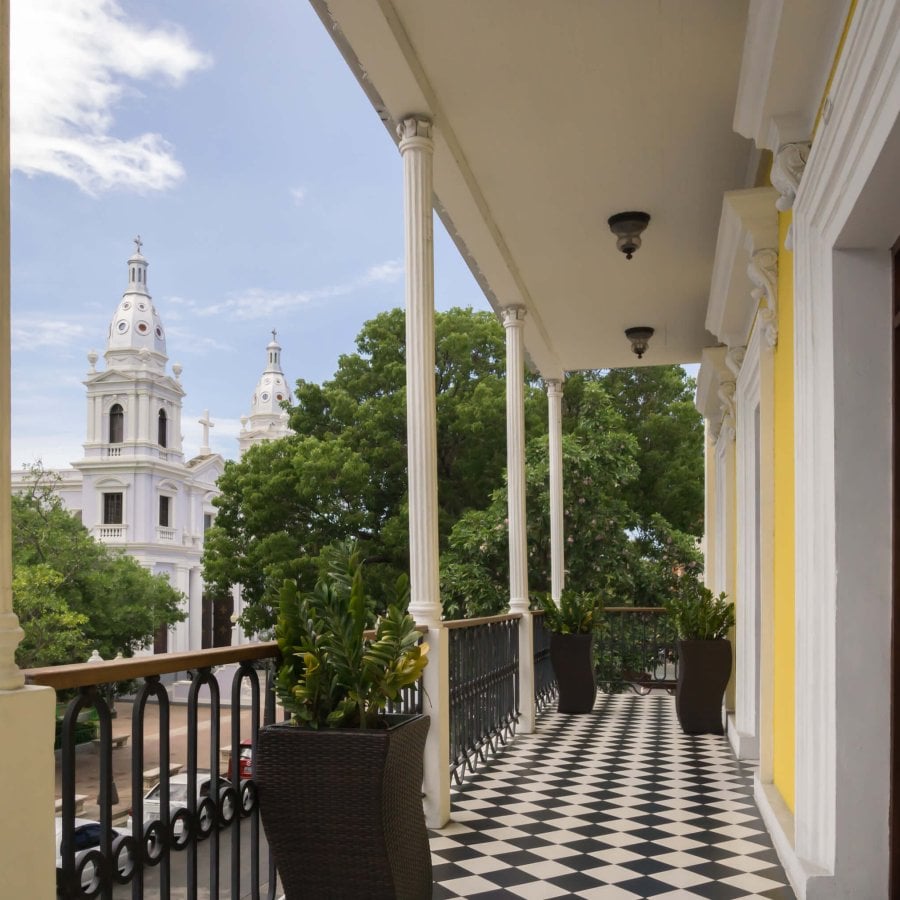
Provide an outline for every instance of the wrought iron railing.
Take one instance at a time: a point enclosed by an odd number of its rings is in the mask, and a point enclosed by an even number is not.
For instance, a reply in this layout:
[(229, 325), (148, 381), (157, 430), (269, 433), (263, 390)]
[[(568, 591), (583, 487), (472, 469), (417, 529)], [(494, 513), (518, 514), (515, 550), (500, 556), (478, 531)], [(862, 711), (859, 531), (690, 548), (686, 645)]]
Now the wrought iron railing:
[[(146, 892), (168, 899), (174, 886), (173, 870), (177, 865), (180, 896), (275, 898), (276, 880), (273, 863), (266, 861), (267, 874), (260, 878), (262, 838), (252, 767), (259, 727), (276, 719), (269, 667), (257, 668), (278, 655), (275, 643), (262, 643), (191, 653), (171, 653), (133, 659), (31, 670), (25, 674), (31, 683), (47, 685), (70, 696), (61, 731), (61, 844), (57, 875), (58, 898), (121, 896), (143, 898)], [(100, 822), (98, 845), (84, 849), (76, 848), (76, 727), (80, 713), (94, 709), (98, 720), (99, 788), (96, 811), (87, 813)], [(138, 683), (131, 710), (130, 749), (120, 732), (114, 739), (108, 686), (124, 682)], [(225, 708), (230, 711), (230, 782), (221, 774), (220, 686), (213, 667), (237, 663)], [(149, 707), (156, 707), (157, 733), (158, 812), (144, 809), (146, 744)], [(172, 704), (160, 676), (187, 671), (191, 676), (183, 728), (170, 728)], [(113, 751), (119, 754), (131, 752), (130, 779), (117, 786), (113, 776)], [(173, 795), (173, 771), (185, 767), (186, 783), (177, 800)], [(186, 747), (174, 759), (172, 738), (175, 731), (186, 737)], [(242, 771), (241, 743), (250, 739), (250, 763)], [(201, 750), (201, 712), (209, 734), (208, 745)], [(131, 803), (130, 826), (123, 824), (124, 807)], [(261, 673), (266, 703), (261, 705)]]
[(450, 769), (455, 782), (460, 785), (466, 772), (474, 772), (477, 765), (486, 761), (486, 752), (496, 753), (500, 744), (504, 744), (514, 734), (519, 708), (519, 614), (444, 622), (449, 638), (450, 748)]
[(655, 688), (671, 690), (675, 687), (678, 667), (675, 628), (664, 607), (611, 607), (605, 609), (601, 628), (597, 636), (596, 653), (598, 684), (601, 690), (612, 692), (629, 689), (643, 696)]
[(540, 710), (547, 706), (557, 695), (558, 689), (550, 658), (550, 643), (551, 631), (546, 627), (545, 616), (543, 610), (533, 612), (534, 679), (536, 708)]

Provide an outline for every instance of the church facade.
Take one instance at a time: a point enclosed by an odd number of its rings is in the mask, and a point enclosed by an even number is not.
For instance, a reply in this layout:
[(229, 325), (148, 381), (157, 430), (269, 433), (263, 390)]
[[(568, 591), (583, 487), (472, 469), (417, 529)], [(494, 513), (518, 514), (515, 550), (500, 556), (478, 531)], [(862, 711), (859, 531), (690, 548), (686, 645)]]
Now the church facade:
[[(239, 594), (216, 598), (206, 592), (202, 576), (204, 535), (215, 519), (214, 501), (225, 460), (209, 448), (209, 412), (199, 421), (204, 430), (199, 454), (186, 460), (182, 444), (182, 413), (185, 390), (181, 382), (182, 368), (177, 362), (169, 367), (164, 326), (148, 291), (148, 263), (136, 238), (136, 250), (127, 261), (128, 285), (112, 316), (108, 332), (103, 368), (97, 369), (98, 353), (88, 353), (89, 370), (85, 379), (87, 415), (84, 456), (67, 469), (53, 471), (54, 489), (67, 509), (77, 516), (95, 539), (125, 551), (154, 574), (163, 574), (182, 595), (186, 619), (155, 635), (154, 652), (195, 650), (232, 643), (232, 615), (240, 603)], [(240, 454), (254, 444), (288, 434), (287, 417), (280, 404), (290, 396), (280, 363), (281, 348), (274, 336), (266, 349), (266, 365), (253, 396), (250, 416), (243, 416), (239, 444)], [(12, 472), (13, 491), (25, 489), (34, 475), (25, 469)]]

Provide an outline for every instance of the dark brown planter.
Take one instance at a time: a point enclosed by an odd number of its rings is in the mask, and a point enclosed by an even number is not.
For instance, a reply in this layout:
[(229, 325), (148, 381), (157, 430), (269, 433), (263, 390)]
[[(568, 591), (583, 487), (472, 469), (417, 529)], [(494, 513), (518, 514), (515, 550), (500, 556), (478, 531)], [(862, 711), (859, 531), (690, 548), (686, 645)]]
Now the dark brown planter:
[(287, 900), (358, 897), (411, 900), (432, 897), (431, 857), (422, 803), (423, 757), (429, 722), (428, 716), (387, 716), (390, 728), (358, 730), (342, 729), (309, 730), (286, 724), (272, 725), (260, 730), (255, 770), (262, 821)]
[(550, 656), (559, 691), (558, 712), (579, 714), (592, 712), (597, 691), (594, 663), (594, 634), (563, 634), (551, 633)]
[(724, 693), (731, 673), (732, 653), (730, 640), (677, 640), (679, 664), (676, 691), (676, 711), (683, 731), (688, 734), (723, 734), (722, 706)]

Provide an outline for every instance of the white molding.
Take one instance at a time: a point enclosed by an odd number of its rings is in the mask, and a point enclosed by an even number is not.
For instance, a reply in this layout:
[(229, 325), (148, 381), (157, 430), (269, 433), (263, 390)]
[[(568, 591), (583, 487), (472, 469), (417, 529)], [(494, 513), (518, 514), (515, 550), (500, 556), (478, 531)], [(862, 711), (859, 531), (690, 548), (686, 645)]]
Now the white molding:
[(743, 345), (747, 343), (758, 305), (751, 294), (747, 281), (747, 272), (754, 255), (761, 250), (778, 248), (778, 222), (775, 204), (777, 193), (774, 188), (765, 187), (724, 193), (705, 327), (721, 341), (731, 346)]
[(736, 132), (753, 140), (758, 148), (775, 151), (782, 143), (809, 139), (850, 0), (750, 0), (733, 124)]
[(739, 134), (755, 140), (757, 146), (763, 147), (762, 132), (769, 86), (781, 22), (784, 0), (752, 0), (748, 10), (748, 18), (733, 123), (734, 130)]
[(792, 208), (808, 158), (811, 144), (805, 141), (801, 142), (786, 143), (780, 146), (774, 155), (771, 172), (771, 183), (780, 195), (776, 203), (776, 208), (783, 212)]
[(708, 421), (711, 433), (715, 439), (718, 436), (721, 425), (721, 402), (718, 396), (719, 384), (723, 380), (727, 371), (725, 360), (727, 347), (708, 347), (701, 350), (701, 363), (697, 376), (697, 384), (695, 400), (695, 406), (703, 417)]
[[(877, 625), (885, 619), (885, 554), (889, 555), (891, 521), (885, 522), (883, 509), (891, 495), (889, 412), (889, 381), (890, 283), (886, 275), (881, 289), (875, 259), (889, 264), (884, 228), (897, 228), (897, 199), (879, 195), (869, 182), (900, 117), (900, 5), (889, 0), (871, 0), (858, 6), (829, 95), (831, 116), (821, 124), (794, 205), (795, 276), (796, 666), (795, 832), (797, 857), (833, 875), (829, 892), (834, 896), (885, 896), (888, 863), (886, 787), (889, 783), (887, 694), (890, 629)], [(874, 210), (862, 247), (874, 247), (876, 254), (839, 252), (842, 233), (857, 210)], [(861, 621), (870, 624), (868, 649), (861, 651), (857, 640)]]
[(759, 718), (760, 594), (759, 577), (761, 563), (760, 530), (757, 514), (758, 476), (761, 416), (761, 353), (760, 328), (756, 328), (747, 347), (736, 383), (735, 401), (736, 429), (735, 471), (736, 475), (736, 591), (734, 596), (736, 617), (735, 636), (735, 723), (738, 737), (736, 753), (743, 759), (757, 759), (759, 755)]

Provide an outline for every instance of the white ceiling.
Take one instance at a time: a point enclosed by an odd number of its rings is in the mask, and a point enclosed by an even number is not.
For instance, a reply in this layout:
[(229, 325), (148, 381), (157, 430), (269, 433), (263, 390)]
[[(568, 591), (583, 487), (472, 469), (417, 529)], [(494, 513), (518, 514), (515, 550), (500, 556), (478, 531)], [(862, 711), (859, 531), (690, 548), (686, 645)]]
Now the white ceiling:
[[(631, 325), (649, 325), (657, 330), (643, 364), (699, 361), (701, 348), (717, 343), (704, 327), (723, 191), (747, 186), (752, 159), (750, 142), (732, 130), (747, 10), (746, 0), (376, 0), (311, 0), (388, 127), (409, 113), (427, 113), (435, 120), (435, 193), (441, 214), (495, 308), (514, 302), (527, 305), (526, 342), (531, 362), (546, 376), (567, 370), (636, 364), (623, 331)], [(647, 211), (652, 217), (639, 252), (629, 262), (617, 249), (605, 220), (614, 213), (633, 209)]]

